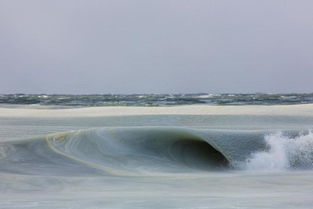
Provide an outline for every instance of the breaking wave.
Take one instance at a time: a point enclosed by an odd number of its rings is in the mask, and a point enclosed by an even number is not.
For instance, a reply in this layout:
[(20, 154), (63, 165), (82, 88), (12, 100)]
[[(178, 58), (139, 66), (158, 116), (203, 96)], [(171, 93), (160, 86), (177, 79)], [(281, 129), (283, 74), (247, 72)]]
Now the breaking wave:
[(250, 170), (280, 170), (301, 168), (302, 169), (309, 169), (313, 168), (313, 134), (310, 130), (310, 132), (293, 137), (285, 135), (281, 132), (265, 136), (266, 150), (257, 152), (252, 154), (245, 162), (243, 168)]
[(131, 128), (101, 128), (52, 134), (45, 136), (22, 140), (2, 142), (0, 146), (0, 171), (12, 173), (36, 175), (88, 176), (93, 175), (107, 175), (122, 176), (172, 174), (193, 172), (200, 172), (221, 171), (237, 169), (252, 170), (264, 170), (309, 169), (313, 168), (313, 132), (308, 132), (304, 134), (291, 134), (281, 133), (269, 134), (262, 131), (219, 131), (164, 127), (135, 127)]

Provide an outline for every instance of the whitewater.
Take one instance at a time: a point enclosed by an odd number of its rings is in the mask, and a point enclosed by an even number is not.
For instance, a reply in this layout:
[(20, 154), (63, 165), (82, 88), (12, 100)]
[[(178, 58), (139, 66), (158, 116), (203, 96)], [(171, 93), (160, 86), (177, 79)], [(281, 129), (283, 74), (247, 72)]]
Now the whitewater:
[(308, 209), (313, 207), (313, 104), (265, 105), (182, 105), (150, 107), (142, 106), (117, 106), (85, 107), (29, 105), (10, 105), (0, 106), (0, 209), (26, 208), (30, 209), (53, 208), (97, 209), (104, 208), (116, 209), (159, 208), (183, 209), (262, 208), (287, 208)]

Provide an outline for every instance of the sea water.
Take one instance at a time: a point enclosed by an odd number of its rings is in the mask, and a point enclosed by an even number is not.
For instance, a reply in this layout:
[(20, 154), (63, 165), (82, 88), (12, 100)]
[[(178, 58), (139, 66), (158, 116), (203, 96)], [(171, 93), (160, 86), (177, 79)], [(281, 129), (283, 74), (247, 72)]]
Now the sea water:
[[(6, 104), (0, 110), (0, 208), (88, 208), (92, 209), (109, 208), (173, 208), (177, 209), (238, 208), (312, 208), (313, 202), (313, 135), (312, 131), (313, 119), (313, 104), (239, 105), (204, 105), (143, 107), (139, 105), (122, 107), (118, 106), (99, 107), (67, 106), (22, 105), (14, 106)], [(205, 98), (210, 96), (199, 95)]]

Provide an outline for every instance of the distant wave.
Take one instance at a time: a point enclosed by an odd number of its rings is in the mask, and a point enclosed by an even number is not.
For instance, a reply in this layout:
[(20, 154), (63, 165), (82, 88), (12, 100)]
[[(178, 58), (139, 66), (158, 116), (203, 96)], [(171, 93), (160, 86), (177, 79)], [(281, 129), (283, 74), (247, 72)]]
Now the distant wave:
[(149, 175), (196, 172), (225, 171), (231, 169), (260, 170), (277, 170), (293, 168), (313, 168), (313, 134), (310, 132), (306, 134), (298, 135), (290, 131), (289, 136), (282, 133), (270, 134), (262, 132), (218, 131), (209, 131), (193, 129), (164, 127), (143, 127), (141, 128), (100, 128), (52, 134), (42, 137), (31, 138), (31, 139), (2, 142), (0, 146), (0, 170), (3, 172), (38, 175), (69, 175), (73, 176), (92, 175)]
[(313, 94), (265, 94), (261, 93), (253, 94), (214, 94), (200, 93), (198, 94), (134, 94), (126, 95), (120, 94), (78, 95), (32, 94), (0, 94), (0, 104), (9, 105), (41, 105), (78, 107), (83, 106), (160, 106), (183, 105), (201, 104), (222, 105), (263, 105), (286, 104), (308, 104), (313, 103)]

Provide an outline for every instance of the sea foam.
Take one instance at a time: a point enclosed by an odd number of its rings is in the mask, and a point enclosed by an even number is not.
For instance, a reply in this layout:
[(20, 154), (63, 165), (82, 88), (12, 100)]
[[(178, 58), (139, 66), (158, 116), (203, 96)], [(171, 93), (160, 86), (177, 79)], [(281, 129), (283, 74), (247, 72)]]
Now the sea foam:
[(281, 132), (265, 136), (266, 150), (257, 152), (252, 154), (244, 163), (242, 167), (248, 170), (257, 170), (276, 171), (289, 169), (298, 168), (306, 169), (313, 168), (313, 132), (309, 130), (309, 132), (305, 134), (301, 134), (295, 137), (286, 136)]

